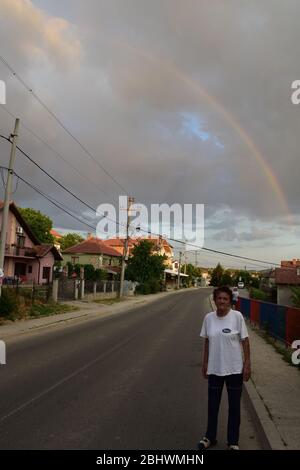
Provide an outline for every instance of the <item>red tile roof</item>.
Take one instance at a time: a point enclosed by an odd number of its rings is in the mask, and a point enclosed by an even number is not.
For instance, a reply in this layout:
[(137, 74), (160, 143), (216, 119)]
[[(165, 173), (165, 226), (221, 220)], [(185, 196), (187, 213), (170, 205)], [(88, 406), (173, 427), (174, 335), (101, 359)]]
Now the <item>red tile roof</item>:
[[(161, 239), (158, 237), (140, 237), (136, 238), (129, 238), (128, 245), (130, 247), (132, 247), (140, 242), (140, 241), (145, 240), (149, 240), (149, 241), (157, 244), (158, 245), (161, 243), (165, 250), (171, 253), (172, 249), (171, 251), (172, 246), (170, 245), (166, 239)], [(124, 247), (124, 243), (125, 239), (123, 238), (112, 238), (104, 240), (103, 239), (103, 244), (104, 242), (107, 246), (116, 247)]]
[(56, 239), (57, 237), (57, 239), (62, 238), (62, 235), (55, 230), (53, 228), (50, 232), (52, 236), (53, 235)]
[(285, 261), (281, 261), (281, 267), (300, 267), (300, 259), (292, 259), (294, 260)]
[(106, 245), (102, 240), (95, 238), (90, 238), (65, 250), (62, 252), (68, 254), (72, 253), (77, 254), (77, 253), (98, 254), (102, 254), (119, 257), (122, 256), (118, 252), (111, 247)]
[(63, 260), (63, 258), (61, 254), (56, 248), (54, 245), (50, 244), (41, 244), (43, 245), (38, 245), (34, 247), (34, 249), (36, 252), (36, 256), (40, 258), (46, 256), (51, 250), (53, 254), (55, 259), (56, 260)]
[(297, 269), (287, 268), (276, 268), (275, 271), (275, 283), (278, 284), (285, 284), (290, 285), (288, 284), (295, 285), (300, 285), (300, 275), (297, 275)]

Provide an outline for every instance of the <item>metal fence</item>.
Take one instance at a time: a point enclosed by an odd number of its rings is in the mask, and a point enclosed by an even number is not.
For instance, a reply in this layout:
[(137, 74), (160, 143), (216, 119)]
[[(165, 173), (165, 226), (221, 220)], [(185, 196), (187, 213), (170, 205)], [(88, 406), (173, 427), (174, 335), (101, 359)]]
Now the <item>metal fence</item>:
[(269, 335), (283, 342), (287, 345), (291, 345), (294, 340), (300, 339), (300, 309), (286, 306), (277, 305), (272, 303), (260, 301), (252, 299), (243, 298), (239, 298), (237, 309), (241, 311), (244, 316), (250, 320), (250, 322), (266, 330)]
[(39, 285), (31, 284), (33, 285), (20, 286), (18, 283), (13, 285), (5, 285), (1, 288), (4, 290), (12, 290), (17, 298), (19, 297), (22, 298), (27, 299), (28, 302), (33, 304), (36, 301), (45, 302), (49, 302), (52, 296), (52, 284)]
[[(82, 293), (81, 290), (81, 281), (78, 279), (69, 279), (65, 278), (63, 279), (59, 279), (58, 284), (58, 300), (74, 300), (81, 297)], [(84, 280), (84, 288), (83, 297), (87, 294), (107, 293), (112, 294), (118, 292), (120, 287), (120, 281), (98, 281)]]
[(61, 300), (74, 300), (75, 298), (75, 283), (79, 281), (72, 279), (64, 278), (59, 280), (58, 285), (58, 299)]

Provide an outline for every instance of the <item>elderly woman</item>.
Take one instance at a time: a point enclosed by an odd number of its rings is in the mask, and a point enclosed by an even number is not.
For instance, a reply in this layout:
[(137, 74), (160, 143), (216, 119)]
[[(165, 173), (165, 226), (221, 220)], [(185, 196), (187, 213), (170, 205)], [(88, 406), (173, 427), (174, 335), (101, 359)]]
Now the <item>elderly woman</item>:
[[(224, 382), (226, 384), (229, 408), (227, 434), (228, 450), (239, 450), (240, 405), (243, 381), (248, 381), (251, 375), (250, 360), (250, 350), (248, 334), (244, 319), (240, 312), (232, 309), (232, 291), (227, 287), (221, 287), (214, 290), (213, 295), (217, 310), (207, 314), (204, 319), (200, 335), (205, 339), (202, 373), (203, 377), (208, 379), (208, 421), (206, 435), (199, 441), (198, 448), (202, 450), (208, 448), (216, 443), (218, 415)], [(244, 353), (244, 359), (242, 353), (242, 348)]]

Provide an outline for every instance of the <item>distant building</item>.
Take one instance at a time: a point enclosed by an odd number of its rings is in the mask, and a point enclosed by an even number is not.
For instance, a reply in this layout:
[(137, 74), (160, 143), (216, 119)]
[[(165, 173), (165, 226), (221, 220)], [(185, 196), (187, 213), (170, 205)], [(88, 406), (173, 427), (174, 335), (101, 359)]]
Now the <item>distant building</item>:
[(104, 270), (113, 277), (119, 273), (120, 271), (121, 254), (116, 250), (105, 244), (103, 240), (89, 236), (89, 238), (63, 251), (64, 265), (68, 262), (72, 263), (73, 265), (78, 264), (84, 265), (85, 264), (89, 264), (93, 265), (95, 269), (102, 269)]
[[(173, 259), (173, 248), (165, 238), (161, 237), (139, 237), (137, 238), (129, 238), (128, 243), (128, 252), (129, 256), (131, 256), (133, 248), (141, 241), (145, 240), (150, 241), (153, 245), (153, 253), (161, 255), (165, 255), (167, 259), (166, 259), (165, 263), (166, 267), (171, 267)], [(123, 238), (110, 238), (112, 239), (103, 240), (103, 243), (108, 246), (119, 252), (120, 255), (123, 255), (125, 239)]]
[(292, 293), (291, 286), (300, 286), (300, 259), (295, 259), (290, 261), (281, 261), (281, 268), (275, 268), (275, 281), (277, 288), (277, 303), (281, 305), (286, 305), (293, 306), (292, 297)]
[(54, 229), (53, 228), (50, 232), (50, 233), (54, 238), (54, 245), (59, 251), (61, 247), (60, 243), (60, 240), (62, 237), (63, 236)]
[[(41, 244), (29, 227), (15, 204), (12, 201), (9, 206), (8, 226), (6, 238), (4, 265), (4, 283), (10, 283), (17, 279), (24, 283), (29, 283), (44, 284), (52, 281), (54, 261), (60, 261), (64, 258), (53, 244)], [(0, 229), (2, 223), (3, 205), (3, 201), (0, 201)]]

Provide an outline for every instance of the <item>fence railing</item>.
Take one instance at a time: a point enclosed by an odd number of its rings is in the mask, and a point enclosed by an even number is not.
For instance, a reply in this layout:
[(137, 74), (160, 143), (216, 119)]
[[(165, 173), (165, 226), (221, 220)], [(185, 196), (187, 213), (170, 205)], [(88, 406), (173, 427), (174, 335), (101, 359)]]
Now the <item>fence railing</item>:
[[(57, 296), (59, 300), (75, 300), (78, 298), (83, 298), (87, 295), (92, 294), (96, 295), (99, 294), (107, 294), (111, 296), (116, 295), (119, 291), (120, 285), (120, 281), (98, 281), (84, 280), (84, 283), (78, 279), (58, 279), (58, 294)], [(125, 295), (129, 292), (130, 286), (125, 285), (125, 289), (127, 288)]]
[(34, 258), (36, 255), (36, 251), (31, 247), (21, 247), (13, 245), (6, 245), (5, 248), (5, 255), (8, 256), (14, 256), (27, 257)]
[(300, 309), (286, 306), (284, 306), (252, 299), (244, 298), (239, 298), (237, 309), (241, 311), (245, 318), (247, 318), (254, 324), (267, 331), (269, 335), (283, 342), (287, 345), (291, 345), (294, 340), (300, 339)]

